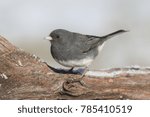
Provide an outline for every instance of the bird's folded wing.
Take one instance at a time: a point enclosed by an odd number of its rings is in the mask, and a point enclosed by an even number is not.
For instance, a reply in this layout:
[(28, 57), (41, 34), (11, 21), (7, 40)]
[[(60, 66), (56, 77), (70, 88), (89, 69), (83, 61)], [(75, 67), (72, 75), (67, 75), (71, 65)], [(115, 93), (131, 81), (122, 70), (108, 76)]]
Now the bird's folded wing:
[(104, 41), (101, 39), (101, 37), (89, 35), (84, 35), (80, 34), (82, 35), (78, 35), (74, 36), (77, 38), (75, 39), (80, 41), (76, 41), (81, 43), (76, 43), (75, 45), (79, 48), (82, 53), (85, 53), (97, 47), (102, 44), (103, 44)]

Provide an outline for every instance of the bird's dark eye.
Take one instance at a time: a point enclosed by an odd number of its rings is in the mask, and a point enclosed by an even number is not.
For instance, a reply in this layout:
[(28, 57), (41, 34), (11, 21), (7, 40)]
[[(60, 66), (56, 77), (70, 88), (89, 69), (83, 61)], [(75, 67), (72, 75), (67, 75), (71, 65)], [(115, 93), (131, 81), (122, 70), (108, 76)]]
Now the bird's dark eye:
[(61, 36), (57, 35), (56, 34), (56, 38), (59, 38)]

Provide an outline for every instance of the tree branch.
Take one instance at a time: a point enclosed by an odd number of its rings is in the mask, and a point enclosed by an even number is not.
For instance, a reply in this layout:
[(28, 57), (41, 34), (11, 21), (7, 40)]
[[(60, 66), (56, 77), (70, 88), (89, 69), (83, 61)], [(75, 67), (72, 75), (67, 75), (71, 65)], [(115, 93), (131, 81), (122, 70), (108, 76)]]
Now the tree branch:
[(82, 85), (78, 82), (71, 82), (67, 79), (77, 79), (82, 76), (78, 72), (73, 74), (69, 73), (64, 70), (55, 69), (51, 67), (49, 67), (46, 63), (42, 62), (39, 58), (24, 51), (14, 46), (10, 43), (4, 38), (0, 36), (0, 99), (150, 99), (150, 68), (131, 67), (129, 68), (117, 68), (105, 70), (93, 71), (89, 71), (83, 79), (84, 85)]

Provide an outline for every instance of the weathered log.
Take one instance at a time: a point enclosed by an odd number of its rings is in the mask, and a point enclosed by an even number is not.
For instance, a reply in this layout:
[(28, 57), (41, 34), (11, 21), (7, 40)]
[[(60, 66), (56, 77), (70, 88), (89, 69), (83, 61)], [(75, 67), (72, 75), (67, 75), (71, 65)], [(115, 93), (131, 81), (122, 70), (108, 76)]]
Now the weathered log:
[[(48, 66), (45, 62), (42, 62), (39, 58), (20, 49), (16, 47), (10, 43), (4, 38), (0, 36), (0, 99), (150, 99), (150, 68), (130, 67), (132, 68), (117, 68), (105, 70), (93, 71), (89, 71), (82, 80), (86, 85), (82, 85), (78, 82), (73, 82), (68, 79), (77, 79), (82, 76), (79, 74), (74, 74), (68, 73), (62, 70), (58, 70)], [(89, 75), (93, 72), (93, 75)], [(100, 75), (95, 75), (98, 73)]]

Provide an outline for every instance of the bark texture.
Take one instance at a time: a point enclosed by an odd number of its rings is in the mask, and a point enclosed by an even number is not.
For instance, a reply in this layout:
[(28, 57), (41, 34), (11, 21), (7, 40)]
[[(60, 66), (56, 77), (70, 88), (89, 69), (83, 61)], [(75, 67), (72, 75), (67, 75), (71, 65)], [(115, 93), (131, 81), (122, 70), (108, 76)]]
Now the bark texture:
[[(108, 74), (115, 73), (117, 72), (117, 75), (109, 76), (98, 76), (100, 77), (86, 75), (83, 79), (84, 85), (79, 82), (73, 82), (72, 79), (77, 79), (82, 76), (79, 74), (74, 74), (68, 73), (62, 70), (58, 70), (53, 68), (49, 66), (43, 62), (39, 58), (24, 51), (16, 47), (9, 42), (4, 38), (0, 36), (0, 99), (150, 99), (150, 68), (117, 68), (106, 70), (100, 70), (98, 71), (100, 74), (104, 72)], [(129, 71), (133, 71), (136, 73), (132, 73), (127, 71)]]

